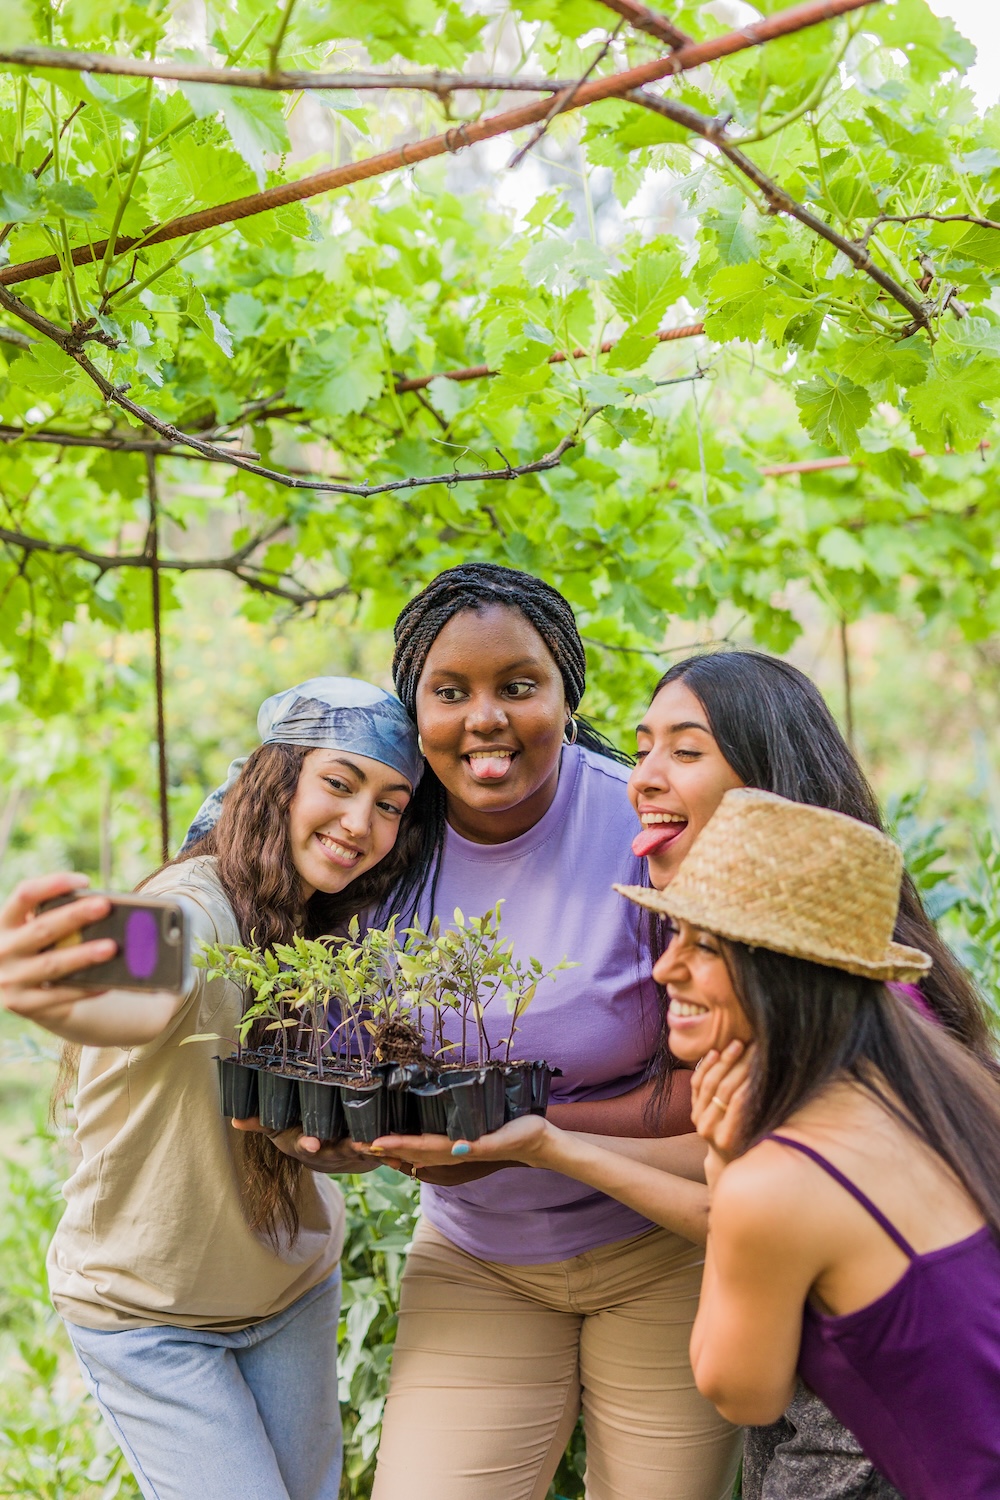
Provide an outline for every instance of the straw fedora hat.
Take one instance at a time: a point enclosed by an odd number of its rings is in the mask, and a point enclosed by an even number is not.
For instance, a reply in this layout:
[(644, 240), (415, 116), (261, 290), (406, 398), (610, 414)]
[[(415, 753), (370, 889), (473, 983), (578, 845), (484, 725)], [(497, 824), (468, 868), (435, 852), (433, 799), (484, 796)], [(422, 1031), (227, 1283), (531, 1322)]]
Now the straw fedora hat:
[(760, 790), (727, 791), (666, 890), (616, 885), (614, 889), (645, 908), (679, 918), (718, 935), (753, 947), (758, 946), (884, 982), (912, 980), (929, 971), (932, 961), (925, 952), (893, 942), (903, 864), (900, 849), (877, 829), (840, 813), (794, 802)]

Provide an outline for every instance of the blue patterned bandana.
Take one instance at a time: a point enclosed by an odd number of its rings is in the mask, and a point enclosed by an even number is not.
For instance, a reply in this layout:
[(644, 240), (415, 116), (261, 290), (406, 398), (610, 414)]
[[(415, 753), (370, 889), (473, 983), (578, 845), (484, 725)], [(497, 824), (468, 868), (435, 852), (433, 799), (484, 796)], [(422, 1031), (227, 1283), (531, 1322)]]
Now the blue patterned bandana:
[[(403, 775), (415, 790), (422, 774), (423, 760), (418, 747), (416, 728), (400, 701), (381, 688), (357, 679), (337, 677), (316, 677), (265, 700), (258, 713), (257, 724), (262, 744), (279, 743), (352, 752), (385, 764)], [(226, 782), (206, 799), (187, 830), (181, 853), (206, 835), (217, 821), (225, 795), (235, 782), (245, 762), (245, 756), (231, 762)]]

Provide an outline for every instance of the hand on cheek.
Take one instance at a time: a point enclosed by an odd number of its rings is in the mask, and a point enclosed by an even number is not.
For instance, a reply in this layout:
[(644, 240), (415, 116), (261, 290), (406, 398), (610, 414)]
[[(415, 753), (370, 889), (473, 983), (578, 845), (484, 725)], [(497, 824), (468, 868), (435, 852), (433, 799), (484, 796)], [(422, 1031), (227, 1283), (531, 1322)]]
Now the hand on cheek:
[(696, 1130), (723, 1161), (731, 1160), (745, 1145), (745, 1111), (749, 1099), (750, 1077), (755, 1047), (733, 1039), (721, 1053), (713, 1048), (696, 1068), (692, 1083), (692, 1121)]

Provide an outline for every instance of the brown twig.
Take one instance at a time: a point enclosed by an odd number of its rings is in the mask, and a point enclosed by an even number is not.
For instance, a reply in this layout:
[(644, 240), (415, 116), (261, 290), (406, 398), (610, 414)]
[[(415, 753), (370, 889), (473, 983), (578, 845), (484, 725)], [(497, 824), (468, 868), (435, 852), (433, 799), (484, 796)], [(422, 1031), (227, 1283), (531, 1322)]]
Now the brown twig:
[[(439, 374), (408, 378), (397, 381), (395, 389), (398, 394), (424, 389), (436, 379), (442, 378), (458, 382), (493, 377), (500, 373), (485, 364), (443, 372)], [(667, 330), (661, 330), (654, 336), (657, 341), (666, 342), (698, 336), (704, 333), (704, 324), (700, 322)], [(567, 353), (558, 351), (548, 357), (548, 364), (558, 364), (568, 360), (589, 357), (594, 351), (579, 347)], [(618, 343), (619, 339), (608, 339), (601, 344), (599, 352), (608, 353)]]
[(726, 121), (701, 114), (685, 104), (637, 89), (624, 95), (627, 99), (665, 117), (698, 135), (712, 144), (745, 176), (758, 188), (767, 203), (768, 212), (786, 214), (793, 217), (836, 248), (859, 270), (866, 274), (909, 313), (914, 326), (930, 329), (930, 317), (927, 305), (879, 266), (864, 247), (842, 235), (810, 210), (795, 200), (740, 149), (726, 133)]
[(552, 121), (557, 115), (570, 109), (580, 90), (607, 54), (625, 22), (621, 20), (617, 26), (606, 38), (603, 44), (579, 79), (569, 87), (555, 96), (548, 112), (533, 132), (528, 141), (514, 153), (507, 165), (509, 170), (514, 170), (545, 134)]
[[(442, 134), (402, 146), (355, 163), (330, 169), (152, 227), (139, 237), (119, 237), (113, 250), (117, 256), (135, 247), (161, 243), (239, 220), (422, 162), (539, 122), (546, 117), (551, 104), (547, 99), (448, 130)], [(707, 42), (687, 45), (663, 58), (583, 84), (568, 107), (574, 110), (607, 98), (620, 97), (645, 85), (864, 7), (880, 0), (810, 0)], [(0, 285), (11, 285), (61, 270), (59, 259), (53, 255), (0, 268)], [(106, 241), (74, 247), (70, 255), (74, 266), (102, 260), (107, 249)]]
[(0, 327), (0, 343), (6, 343), (24, 349), (30, 349), (37, 341), (20, 331), (3, 327)]
[[(62, 122), (58, 134), (60, 141), (71, 123), (85, 106), (86, 101), (80, 101), (70, 112)], [(54, 148), (50, 148), (40, 162), (33, 170), (31, 175), (38, 180), (51, 162), (54, 155)], [(16, 222), (12, 221), (3, 224), (0, 228), (0, 245), (5, 241), (17, 226)]]
[(117, 406), (172, 445), (184, 445), (198, 453), (288, 488), (327, 493), (346, 494), (366, 498), (376, 494), (402, 491), (440, 484), (451, 486), (460, 483), (515, 479), (557, 467), (568, 450), (579, 441), (579, 432), (598, 408), (592, 408), (573, 432), (563, 437), (553, 450), (537, 459), (521, 465), (470, 472), (454, 470), (438, 475), (407, 477), (375, 484), (320, 479), (312, 476), (300, 477), (272, 469), (216, 447), (191, 434), (184, 432), (128, 398), (124, 390), (111, 384), (79, 347), (72, 334), (29, 307), (4, 288), (0, 286), (0, 305), (13, 315), (21, 317), (64, 351), (97, 386), (106, 401)]
[(64, 70), (108, 76), (138, 77), (270, 91), (385, 90), (420, 90), (444, 96), (463, 90), (488, 91), (556, 92), (571, 85), (572, 80), (493, 75), (466, 75), (438, 70), (411, 74), (371, 72), (330, 73), (287, 70), (247, 70), (183, 64), (165, 60), (118, 57), (113, 55), (34, 46), (0, 50), (0, 65)]
[[(201, 559), (173, 559), (157, 557), (156, 568), (161, 572), (221, 571), (230, 573), (254, 591), (286, 600), (298, 607), (334, 600), (351, 591), (345, 586), (320, 593), (307, 590), (285, 575), (275, 575), (273, 582), (266, 571), (245, 561), (249, 554), (286, 527), (290, 522), (286, 516), (277, 526), (256, 537), (228, 557)], [(99, 554), (71, 543), (57, 542), (0, 527), (0, 543), (19, 550), (25, 558), (36, 553), (70, 556), (95, 567), (100, 576), (120, 568), (151, 568), (149, 552), (134, 554)]]
[(942, 214), (930, 212), (920, 212), (904, 215), (880, 214), (865, 230), (856, 242), (861, 248), (866, 247), (871, 236), (880, 225), (888, 222), (904, 224), (921, 220), (928, 220), (940, 223), (955, 222), (965, 222), (989, 229), (1000, 230), (1000, 222), (968, 213)]
[[(232, 455), (213, 457), (201, 454), (195, 454), (159, 439), (146, 439), (114, 431), (94, 434), (76, 433), (41, 428), (35, 429), (0, 424), (0, 442), (27, 442), (47, 444), (64, 448), (100, 449), (118, 452), (152, 453), (157, 455), (215, 462), (228, 462)], [(257, 453), (234, 449), (239, 456), (255, 461), (260, 457)]]
[[(850, 467), (863, 467), (863, 461), (853, 456), (841, 455), (782, 463), (761, 467), (759, 471), (762, 476), (775, 477), (822, 472)], [(908, 450), (908, 457), (915, 459), (921, 459), (928, 456), (926, 448), (916, 447)], [(990, 448), (990, 444), (984, 440), (978, 446), (978, 450), (981, 454)]]
[(169, 858), (169, 801), (164, 696), (164, 676), (161, 613), (161, 591), (159, 549), (159, 508), (155, 455), (146, 451), (146, 462), (149, 523), (144, 553), (150, 572), (152, 615), (154, 643), (154, 672), (158, 758), (159, 815), (161, 842), (161, 863), (166, 864)]
[(601, 0), (599, 1), (624, 19), (635, 29), (666, 43), (673, 48), (678, 49), (691, 43), (692, 39), (665, 16), (634, 0)]

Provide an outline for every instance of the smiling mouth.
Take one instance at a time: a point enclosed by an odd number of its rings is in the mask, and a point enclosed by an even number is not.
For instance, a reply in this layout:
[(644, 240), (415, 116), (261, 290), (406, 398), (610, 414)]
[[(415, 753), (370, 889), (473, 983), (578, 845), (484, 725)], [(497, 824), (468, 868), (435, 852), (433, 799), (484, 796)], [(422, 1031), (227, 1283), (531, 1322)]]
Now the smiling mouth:
[(315, 836), (323, 849), (325, 854), (331, 861), (347, 868), (353, 867), (363, 856), (362, 851), (347, 845), (327, 835), (317, 832)]
[(518, 752), (508, 749), (483, 749), (466, 753), (462, 758), (466, 761), (473, 777), (479, 782), (489, 782), (502, 780), (508, 773)]
[(688, 827), (688, 820), (677, 814), (665, 812), (650, 812), (641, 814), (642, 830), (632, 841), (632, 853), (641, 859), (660, 852), (677, 840)]
[(703, 1016), (708, 1014), (708, 1008), (691, 1002), (671, 999), (668, 1009), (668, 1015), (677, 1018), (691, 1018)]

